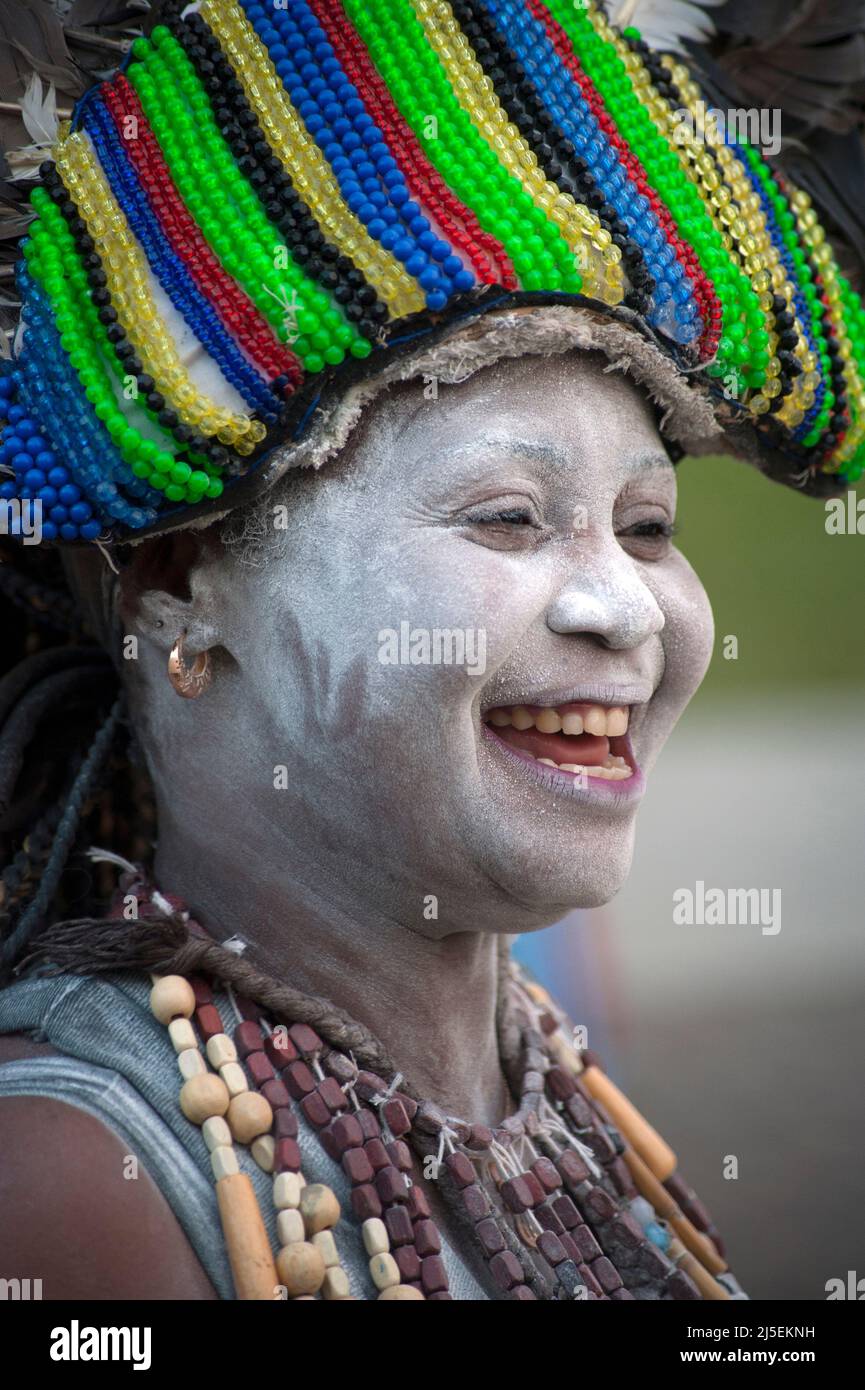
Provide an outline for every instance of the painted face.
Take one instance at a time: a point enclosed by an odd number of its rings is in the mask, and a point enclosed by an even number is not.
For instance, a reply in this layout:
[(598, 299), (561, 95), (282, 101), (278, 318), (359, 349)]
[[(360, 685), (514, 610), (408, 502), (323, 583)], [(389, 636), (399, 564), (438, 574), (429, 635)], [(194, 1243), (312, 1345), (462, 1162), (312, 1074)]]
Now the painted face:
[[(553, 921), (573, 906), (601, 904), (617, 892), (630, 866), (635, 819), (649, 768), (706, 670), (712, 643), (712, 615), (701, 583), (670, 541), (676, 502), (676, 480), (646, 401), (634, 386), (587, 355), (503, 361), (427, 400), (422, 382), (405, 384), (372, 407), (337, 464), (295, 476), (271, 497), (276, 527), (255, 569), (229, 556), (219, 560), (215, 625), (231, 660), (194, 716), (214, 759), (230, 716), (231, 785), (237, 806), (255, 803), (284, 833), (288, 856), (345, 876), (359, 893), (384, 894), (396, 913), (404, 903), (417, 927), (425, 899), (436, 897), (438, 918), (423, 929), (442, 934), (469, 926), (521, 930)], [(276, 765), (286, 767), (285, 786), (273, 787)]]

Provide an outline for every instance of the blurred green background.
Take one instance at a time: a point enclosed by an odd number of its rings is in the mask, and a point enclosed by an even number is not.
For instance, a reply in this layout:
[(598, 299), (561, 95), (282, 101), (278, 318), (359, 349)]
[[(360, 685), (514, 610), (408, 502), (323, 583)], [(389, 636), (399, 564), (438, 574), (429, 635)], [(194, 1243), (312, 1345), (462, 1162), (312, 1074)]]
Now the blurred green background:
[(865, 682), (865, 624), (862, 605), (865, 598), (865, 535), (827, 535), (825, 503), (770, 482), (750, 466), (729, 458), (688, 459), (679, 464), (679, 546), (697, 571), (710, 595), (715, 615), (717, 638), (730, 633), (739, 636), (739, 660), (724, 660), (720, 639), (699, 700), (700, 704), (732, 695), (755, 696), (768, 686), (794, 687), (807, 683), (851, 684)]

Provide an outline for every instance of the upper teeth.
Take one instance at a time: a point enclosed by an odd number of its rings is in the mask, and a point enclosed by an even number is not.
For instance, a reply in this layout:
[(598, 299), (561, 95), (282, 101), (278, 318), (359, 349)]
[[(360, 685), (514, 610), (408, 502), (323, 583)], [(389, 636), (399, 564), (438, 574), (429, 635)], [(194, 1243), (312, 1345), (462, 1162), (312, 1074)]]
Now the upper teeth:
[(586, 707), (582, 714), (567, 710), (563, 712), (555, 708), (544, 708), (533, 714), (526, 706), (502, 707), (492, 710), (488, 716), (491, 724), (497, 727), (511, 726), (521, 731), (534, 727), (543, 733), (551, 734), (561, 732), (567, 735), (574, 736), (586, 733), (596, 736), (619, 737), (627, 733), (629, 718), (628, 707), (603, 707), (595, 705)]

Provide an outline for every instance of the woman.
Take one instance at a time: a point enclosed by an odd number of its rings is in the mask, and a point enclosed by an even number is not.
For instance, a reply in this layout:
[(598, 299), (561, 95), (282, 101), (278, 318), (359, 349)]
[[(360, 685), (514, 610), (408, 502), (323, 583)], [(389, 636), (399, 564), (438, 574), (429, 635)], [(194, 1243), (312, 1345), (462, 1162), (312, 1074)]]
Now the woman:
[[(84, 102), (47, 168), (24, 258), (24, 350), (5, 383), (7, 500), (41, 499), (44, 538), (68, 542), (62, 561), (80, 609), (117, 668), (126, 702), (110, 704), (107, 675), (90, 648), (52, 651), (6, 678), (6, 797), (38, 720), (94, 703), (104, 722), (11, 867), (0, 1015), (0, 1103), (8, 1136), (3, 1198), (13, 1263), (36, 1268), (51, 1249), (50, 1298), (742, 1298), (706, 1212), (676, 1172), (675, 1155), (574, 1040), (556, 1003), (508, 962), (507, 939), (613, 897), (627, 873), (644, 779), (709, 663), (713, 621), (703, 587), (673, 544), (676, 457), (730, 444), (770, 473), (820, 496), (842, 490), (861, 466), (860, 305), (836, 267), (804, 194), (777, 183), (756, 151), (677, 131), (676, 110), (696, 111), (698, 88), (590, 4), (360, 5), (218, 6), (208, 1), (135, 45), (131, 67)], [(152, 786), (157, 821), (152, 864), (93, 849), (121, 871), (106, 921), (60, 875), (121, 723), (128, 723)]]

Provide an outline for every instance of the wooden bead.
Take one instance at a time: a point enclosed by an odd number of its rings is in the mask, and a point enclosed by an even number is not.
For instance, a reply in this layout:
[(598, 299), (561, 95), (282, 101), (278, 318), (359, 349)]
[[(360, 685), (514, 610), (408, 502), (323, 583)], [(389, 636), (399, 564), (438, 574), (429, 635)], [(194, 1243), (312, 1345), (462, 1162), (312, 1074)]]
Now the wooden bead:
[(659, 1181), (663, 1182), (673, 1174), (677, 1166), (677, 1157), (670, 1147), (599, 1067), (592, 1065), (586, 1067), (582, 1080), (594, 1099), (600, 1101), (615, 1126)]
[(158, 978), (150, 993), (150, 1009), (159, 1022), (167, 1026), (175, 1017), (191, 1018), (196, 1008), (195, 996), (191, 986), (186, 979), (178, 975), (171, 975)]
[(224, 1033), (219, 1033), (209, 1038), (206, 1045), (207, 1058), (213, 1068), (218, 1071), (225, 1063), (237, 1061), (237, 1051), (234, 1043), (230, 1037)]
[(230, 1147), (232, 1142), (232, 1136), (225, 1119), (219, 1116), (213, 1116), (205, 1121), (202, 1127), (202, 1134), (209, 1151), (213, 1152), (215, 1148), (223, 1146)]
[(364, 1221), (362, 1225), (362, 1234), (364, 1245), (368, 1255), (372, 1256), (389, 1252), (390, 1244), (387, 1230), (384, 1223), (380, 1218), (373, 1217)]
[(380, 1292), (377, 1301), (408, 1301), (425, 1301), (421, 1290), (405, 1284), (399, 1284), (389, 1286)]
[(400, 1276), (398, 1267), (392, 1255), (388, 1253), (380, 1253), (373, 1256), (369, 1262), (369, 1271), (375, 1285), (380, 1291), (392, 1286), (400, 1284)]
[(266, 1099), (256, 1092), (247, 1091), (232, 1096), (227, 1113), (227, 1121), (235, 1141), (247, 1145), (254, 1139), (270, 1130), (273, 1119), (273, 1112)]
[(277, 1213), (277, 1235), (280, 1243), (283, 1247), (305, 1241), (305, 1230), (302, 1216), (297, 1208), (286, 1208)]
[(217, 1182), (224, 1177), (239, 1173), (238, 1161), (234, 1148), (229, 1146), (218, 1146), (211, 1151), (211, 1165), (214, 1177)]
[(253, 1141), (250, 1151), (254, 1160), (261, 1170), (268, 1174), (272, 1174), (274, 1165), (275, 1144), (271, 1135), (262, 1135)]
[(219, 1070), (219, 1074), (232, 1097), (243, 1093), (249, 1090), (248, 1082), (242, 1066), (236, 1061), (231, 1061), (222, 1065)]
[(327, 1269), (321, 1291), (324, 1299), (335, 1301), (346, 1299), (350, 1296), (350, 1287), (348, 1277), (344, 1269), (338, 1265)]
[(187, 1080), (194, 1076), (203, 1074), (207, 1071), (205, 1060), (196, 1046), (184, 1050), (177, 1054), (178, 1067), (183, 1078)]
[(310, 1236), (337, 1224), (340, 1214), (340, 1205), (332, 1189), (325, 1184), (315, 1183), (303, 1188), (300, 1199), (300, 1208), (307, 1232)]
[(277, 1210), (292, 1208), (299, 1208), (303, 1185), (300, 1174), (284, 1172), (275, 1176), (273, 1187), (273, 1203)]
[(312, 1242), (321, 1253), (329, 1270), (340, 1263), (337, 1249), (333, 1234), (329, 1229), (315, 1233), (312, 1238)]
[(179, 1099), (181, 1108), (186, 1118), (198, 1125), (213, 1116), (225, 1116), (231, 1098), (223, 1080), (213, 1073), (205, 1072), (186, 1081), (181, 1089)]
[(280, 1281), (285, 1287), (290, 1298), (306, 1294), (315, 1294), (321, 1287), (325, 1279), (326, 1269), (322, 1255), (310, 1242), (300, 1242), (281, 1249), (277, 1255), (276, 1266)]
[(188, 1049), (197, 1049), (197, 1041), (194, 1027), (188, 1018), (179, 1017), (172, 1020), (168, 1026), (169, 1037), (175, 1050), (178, 1054)]
[(221, 1221), (237, 1296), (241, 1300), (274, 1301), (279, 1281), (267, 1234), (251, 1180), (245, 1173), (237, 1173), (223, 1178), (216, 1183), (216, 1191)]

